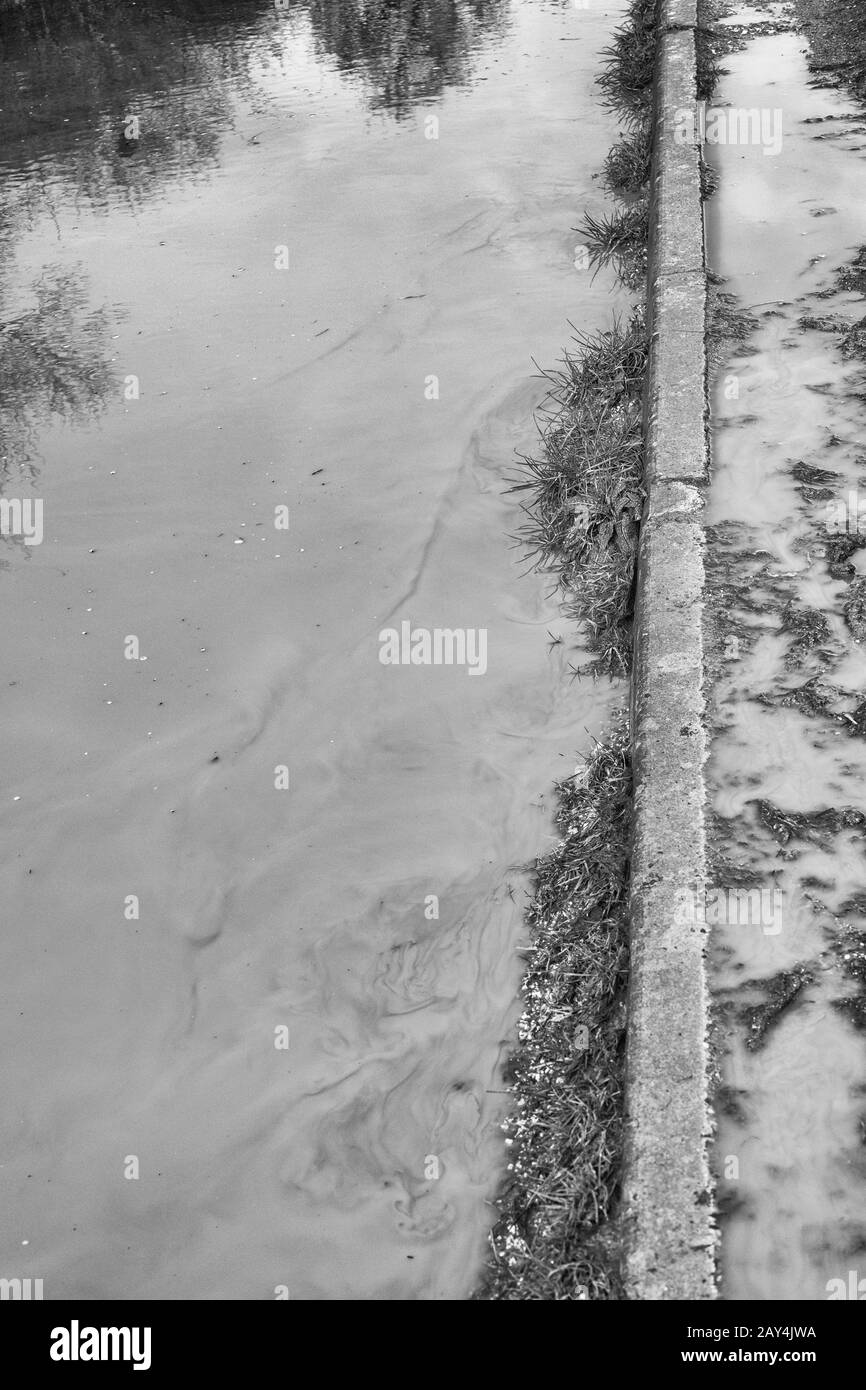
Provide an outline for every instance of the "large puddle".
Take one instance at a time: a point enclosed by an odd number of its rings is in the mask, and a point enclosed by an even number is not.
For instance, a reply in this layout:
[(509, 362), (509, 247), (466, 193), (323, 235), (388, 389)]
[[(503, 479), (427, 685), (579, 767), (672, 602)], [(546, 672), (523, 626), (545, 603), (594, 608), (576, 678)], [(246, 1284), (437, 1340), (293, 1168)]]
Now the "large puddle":
[[(715, 599), (716, 734), (709, 771), (713, 807), (718, 816), (715, 885), (742, 893), (726, 900), (712, 933), (723, 1075), (715, 1160), (721, 1182), (725, 1297), (752, 1300), (849, 1298), (866, 1269), (866, 1038), (862, 991), (866, 973), (866, 749), (861, 701), (866, 693), (866, 662), (859, 631), (844, 620), (853, 578), (866, 571), (862, 552), (845, 540), (851, 491), (866, 487), (862, 440), (864, 373), (861, 359), (847, 353), (842, 328), (862, 317), (862, 295), (838, 282), (836, 269), (852, 261), (863, 241), (862, 188), (866, 124), (849, 97), (810, 84), (801, 35), (763, 33), (731, 57), (713, 104), (730, 109), (762, 109), (781, 114), (781, 150), (768, 156), (761, 143), (706, 147), (722, 178), (708, 208), (710, 262), (728, 281), (722, 288), (755, 323), (714, 376), (714, 473), (709, 514)], [(731, 16), (741, 24), (785, 17), (784, 6)]]
[[(557, 361), (569, 331), (608, 324), (610, 279), (576, 270), (574, 224), (604, 201), (593, 175), (615, 132), (592, 82), (618, 10), (530, 0), (384, 5), (299, 3), (184, 6), (174, 29), (147, 23), (145, 4), (106, 35), (66, 31), (5, 46), (2, 172), (8, 189), (0, 233), (3, 496), (43, 501), (43, 543), (2, 543), (2, 972), (12, 1001), (2, 1026), (2, 1276), (43, 1278), (46, 1298), (433, 1299), (466, 1297), (478, 1275), (503, 1155), (501, 1065), (518, 1011), (525, 861), (550, 845), (550, 787), (603, 727), (620, 692), (570, 678), (581, 657), (544, 579), (524, 573), (517, 501), (503, 491), (517, 451), (531, 450), (542, 387), (531, 363)], [(402, 625), (487, 633), (474, 665), (382, 665), (379, 633)], [(856, 1055), (843, 1022), (833, 1020), (848, 1058)]]

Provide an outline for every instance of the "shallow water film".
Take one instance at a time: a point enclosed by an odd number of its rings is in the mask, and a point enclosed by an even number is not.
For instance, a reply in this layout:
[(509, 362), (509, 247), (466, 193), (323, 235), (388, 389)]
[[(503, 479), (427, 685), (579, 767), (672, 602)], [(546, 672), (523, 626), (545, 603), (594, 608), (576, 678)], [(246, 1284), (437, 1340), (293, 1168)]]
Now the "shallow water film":
[(527, 862), (552, 843), (551, 788), (604, 728), (619, 694), (609, 683), (572, 680), (583, 655), (547, 579), (527, 570), (511, 482), (516, 454), (532, 450), (544, 385), (534, 364), (557, 362), (571, 331), (606, 324), (613, 280), (576, 258), (574, 224), (604, 201), (593, 175), (616, 130), (592, 83), (620, 6), (585, 10), (553, 0), (446, 0), (380, 5), (342, 0), (202, 4), (179, 0), (168, 23), (161, 6), (1, 6), (0, 445), (6, 522), (0, 549), (0, 639), (4, 653), (0, 835), (4, 913), (0, 966), (13, 1004), (3, 1016), (1, 1261), (10, 1274), (44, 1279), (46, 1297), (100, 1299), (464, 1299), (478, 1279), (505, 1154), (502, 1068), (519, 1012)]
[(712, 380), (713, 477), (708, 514), (711, 618), (716, 730), (708, 772), (716, 882), (726, 897), (710, 936), (721, 1074), (715, 1156), (722, 1219), (722, 1292), (726, 1298), (749, 1300), (855, 1298), (866, 1246), (864, 1032), (866, 762), (862, 703), (866, 676), (858, 602), (863, 563), (857, 489), (866, 483), (862, 450), (863, 365), (856, 327), (863, 299), (856, 269), (862, 237), (863, 122), (849, 94), (812, 81), (799, 28), (772, 31), (773, 22), (792, 14), (788, 6), (760, 6), (730, 16), (747, 30), (745, 45), (729, 56), (716, 99), (722, 109), (748, 110), (770, 104), (780, 137), (771, 158), (768, 141), (713, 147), (710, 159), (721, 177), (706, 220), (710, 265), (724, 280), (718, 312), (726, 347)]

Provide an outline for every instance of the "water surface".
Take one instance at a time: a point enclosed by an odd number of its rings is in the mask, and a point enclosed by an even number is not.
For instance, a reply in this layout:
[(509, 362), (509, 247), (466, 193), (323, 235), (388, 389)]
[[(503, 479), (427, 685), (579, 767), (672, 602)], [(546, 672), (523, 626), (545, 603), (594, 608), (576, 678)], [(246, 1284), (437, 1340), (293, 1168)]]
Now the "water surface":
[[(767, 157), (759, 145), (706, 147), (722, 181), (708, 208), (709, 262), (755, 325), (739, 348), (733, 347), (713, 379), (713, 475), (709, 511), (714, 634), (716, 732), (708, 772), (716, 823), (716, 884), (778, 894), (777, 905), (759, 924), (736, 912), (713, 929), (713, 971), (723, 1083), (715, 1154), (723, 1211), (723, 1293), (734, 1300), (820, 1300), (864, 1263), (864, 1123), (863, 946), (866, 867), (862, 816), (866, 813), (866, 748), (851, 716), (866, 692), (866, 657), (842, 617), (848, 587), (830, 572), (828, 512), (865, 478), (862, 451), (863, 365), (846, 354), (828, 316), (852, 323), (862, 316), (862, 296), (840, 287), (835, 271), (855, 257), (862, 235), (863, 126), (848, 96), (810, 85), (802, 36), (782, 33), (758, 37), (728, 59), (715, 104), (781, 111), (782, 149)], [(733, 18), (778, 18), (779, 6)], [(862, 551), (854, 553), (851, 574), (864, 572)], [(767, 1004), (775, 1019), (763, 1033)]]
[[(518, 1013), (525, 862), (551, 843), (550, 787), (603, 727), (617, 692), (570, 679), (581, 656), (544, 579), (524, 574), (516, 500), (504, 492), (516, 451), (534, 447), (533, 411), (544, 393), (532, 362), (554, 363), (570, 333), (607, 322), (610, 283), (575, 269), (575, 223), (604, 199), (592, 177), (614, 133), (591, 83), (616, 13), (527, 0), (379, 6), (326, 4), (182, 6), (170, 33), (140, 17), (100, 42), (78, 29), (7, 46), (2, 263), (3, 315), (19, 325), (2, 418), (6, 496), (44, 499), (44, 543), (4, 542), (0, 624), (6, 671), (1, 729), (2, 969), (16, 1008), (4, 1019), (2, 1273), (44, 1278), (46, 1298), (434, 1299), (466, 1297), (478, 1274), (503, 1155), (501, 1066)], [(402, 623), (488, 631), (487, 668), (381, 665), (379, 631)]]

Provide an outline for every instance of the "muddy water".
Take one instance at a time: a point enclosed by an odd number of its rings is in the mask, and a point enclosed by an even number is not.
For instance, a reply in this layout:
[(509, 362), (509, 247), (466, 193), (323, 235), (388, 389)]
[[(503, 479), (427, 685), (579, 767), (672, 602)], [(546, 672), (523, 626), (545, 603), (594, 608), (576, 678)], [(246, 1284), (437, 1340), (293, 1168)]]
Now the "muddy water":
[[(480, 1267), (502, 1155), (500, 1066), (516, 1019), (525, 861), (550, 843), (549, 787), (604, 725), (617, 691), (569, 679), (581, 657), (544, 579), (528, 576), (512, 537), (520, 516), (504, 485), (516, 451), (530, 449), (541, 387), (530, 359), (556, 361), (573, 323), (588, 330), (608, 320), (610, 282), (575, 270), (573, 224), (603, 199), (591, 177), (614, 132), (596, 103), (591, 79), (617, 12), (526, 1), (393, 7), (379, 24), (357, 4), (213, 7), (206, 21), (189, 4), (168, 37), (140, 16), (102, 41), (76, 33), (8, 45), (1, 288), (16, 352), (4, 351), (4, 496), (43, 499), (44, 541), (2, 541), (2, 970), (14, 1005), (3, 1018), (2, 1275), (44, 1278), (45, 1297), (442, 1299), (466, 1296)], [(486, 667), (382, 665), (379, 632), (401, 625), (487, 631)]]
[[(864, 572), (863, 554), (854, 549), (850, 572), (832, 571), (839, 505), (866, 479), (862, 442), (864, 372), (861, 360), (844, 355), (839, 324), (862, 318), (862, 295), (839, 288), (834, 270), (852, 259), (863, 240), (862, 188), (866, 125), (844, 95), (810, 86), (802, 38), (793, 32), (757, 37), (724, 61), (729, 69), (714, 104), (782, 111), (782, 151), (766, 157), (760, 145), (707, 146), (722, 183), (708, 207), (709, 258), (738, 307), (756, 321), (740, 347), (731, 347), (713, 380), (714, 468), (711, 501), (716, 733), (709, 770), (717, 828), (716, 884), (765, 893), (762, 916), (729, 906), (711, 933), (722, 1073), (715, 1160), (723, 1202), (723, 1291), (728, 1298), (821, 1300), (866, 1271), (866, 1043), (862, 994), (866, 918), (866, 747), (854, 712), (866, 693), (866, 660), (861, 642), (842, 617), (852, 576)], [(779, 6), (731, 17), (741, 23), (785, 15)]]

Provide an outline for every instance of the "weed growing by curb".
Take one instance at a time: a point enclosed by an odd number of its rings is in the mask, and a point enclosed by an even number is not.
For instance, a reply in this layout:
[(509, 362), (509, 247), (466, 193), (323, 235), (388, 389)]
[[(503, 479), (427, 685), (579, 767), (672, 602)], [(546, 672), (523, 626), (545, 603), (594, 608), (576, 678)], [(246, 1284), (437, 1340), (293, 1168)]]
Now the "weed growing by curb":
[[(632, 811), (628, 721), (625, 713), (605, 743), (597, 745), (580, 773), (557, 786), (560, 844), (535, 864), (534, 891), (527, 917), (531, 940), (523, 1013), (508, 1078), (516, 1103), (506, 1127), (511, 1161), (498, 1205), (502, 1213), (489, 1238), (492, 1252), (477, 1299), (526, 1301), (623, 1298), (618, 1208), (623, 1146), (623, 1083), (628, 962), (628, 873)], [(535, 566), (556, 573), (568, 612), (577, 619), (594, 658), (590, 670), (625, 677), (631, 669), (632, 622), (639, 526), (644, 498), (643, 400), (648, 356), (645, 304), (639, 303), (629, 318), (596, 335), (578, 335), (559, 368), (546, 374), (551, 387), (539, 421), (541, 446), (537, 457), (521, 459), (522, 471), (514, 489), (525, 493), (522, 539)], [(586, 218), (582, 228), (594, 266), (612, 264), (626, 287), (636, 291), (647, 279), (656, 0), (633, 0), (629, 19), (606, 52), (600, 83), (607, 105), (615, 105), (628, 127), (604, 162), (604, 182), (623, 204), (611, 217)]]
[(626, 1011), (627, 941), (626, 887), (631, 813), (631, 780), (627, 731), (622, 725), (604, 745), (597, 745), (580, 773), (558, 785), (560, 844), (535, 865), (535, 895), (527, 915), (532, 937), (523, 989), (526, 1002), (509, 1079), (517, 1102), (514, 1116), (506, 1123), (513, 1160), (500, 1202), (502, 1215), (491, 1235), (493, 1258), (481, 1297), (496, 1300), (543, 1300), (608, 1299), (620, 1297), (615, 1219), (621, 1161), (623, 1068)]
[(556, 571), (568, 611), (581, 624), (596, 659), (591, 669), (615, 675), (627, 675), (631, 654), (631, 617), (639, 519), (644, 496), (643, 468), (642, 395), (648, 353), (642, 314), (636, 310), (632, 319), (591, 337), (576, 337), (576, 352), (566, 353), (562, 368), (548, 375), (551, 385), (541, 429), (542, 447), (539, 457), (522, 459), (526, 475), (514, 488), (530, 492), (521, 538), (538, 568)]

